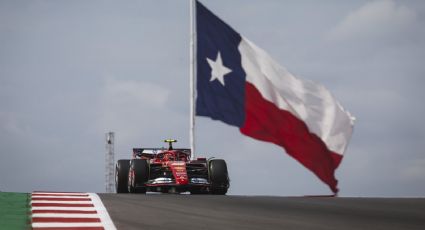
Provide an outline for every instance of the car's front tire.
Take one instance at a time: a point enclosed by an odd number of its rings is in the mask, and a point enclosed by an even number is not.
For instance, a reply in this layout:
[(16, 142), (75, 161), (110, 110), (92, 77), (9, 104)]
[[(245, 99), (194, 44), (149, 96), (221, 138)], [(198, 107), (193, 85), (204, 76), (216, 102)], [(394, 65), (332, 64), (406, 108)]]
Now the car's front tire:
[(224, 195), (227, 193), (229, 186), (229, 178), (228, 174), (227, 165), (225, 161), (221, 159), (213, 159), (208, 162), (210, 183), (212, 184), (210, 189), (210, 193), (212, 194), (219, 195)]
[(127, 178), (130, 166), (130, 160), (118, 160), (116, 165), (115, 176), (115, 182), (116, 192), (119, 193), (128, 193), (128, 190), (127, 186), (128, 179)]
[(131, 193), (146, 193), (146, 187), (144, 187), (144, 185), (147, 181), (149, 177), (149, 165), (147, 161), (148, 160), (140, 159), (132, 159), (130, 163), (130, 169), (128, 173), (128, 191)]

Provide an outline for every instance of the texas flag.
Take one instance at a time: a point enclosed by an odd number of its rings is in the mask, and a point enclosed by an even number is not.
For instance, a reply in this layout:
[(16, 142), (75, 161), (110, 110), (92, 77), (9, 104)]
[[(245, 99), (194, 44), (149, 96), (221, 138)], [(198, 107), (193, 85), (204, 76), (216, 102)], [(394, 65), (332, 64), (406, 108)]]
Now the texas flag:
[(354, 119), (323, 86), (307, 80), (297, 78), (276, 62), (264, 51), (234, 30), (200, 3), (196, 1), (197, 59), (197, 70), (196, 87), (197, 91), (196, 106), (196, 115), (205, 116), (218, 120), (239, 128), (241, 133), (258, 140), (270, 142), (283, 147), (287, 153), (311, 171), (327, 184), (334, 193), (338, 193), (337, 182), (334, 173), (340, 163), (352, 133)]

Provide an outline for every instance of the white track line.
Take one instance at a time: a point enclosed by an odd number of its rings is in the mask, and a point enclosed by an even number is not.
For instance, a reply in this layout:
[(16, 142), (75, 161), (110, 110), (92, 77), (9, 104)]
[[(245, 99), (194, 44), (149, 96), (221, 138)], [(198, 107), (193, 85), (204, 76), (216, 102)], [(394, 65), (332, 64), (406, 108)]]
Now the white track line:
[[(34, 222), (36, 223), (32, 223), (32, 228), (59, 228), (68, 227), (68, 228), (72, 227), (76, 228), (81, 227), (103, 227), (105, 226), (101, 223), (70, 223), (52, 222)], [(106, 228), (104, 229), (106, 230)]]
[(32, 204), (48, 203), (67, 204), (92, 204), (92, 201), (62, 201), (58, 200), (60, 201), (52, 200), (36, 200), (29, 202)]
[(39, 207), (32, 207), (31, 210), (69, 210), (86, 211), (96, 211), (95, 207), (65, 207), (47, 206), (41, 206)]
[(66, 199), (64, 198), (79, 199), (86, 199), (90, 197), (86, 196), (81, 197), (77, 196), (56, 196), (52, 195), (46, 196), (32, 195), (31, 198), (37, 198), (46, 199), (57, 198), (62, 199), (62, 198)]
[(31, 217), (40, 218), (99, 218), (99, 215), (97, 214), (78, 214), (60, 213), (36, 213), (31, 215), (33, 216)]
[(94, 193), (90, 193), (90, 196), (95, 207), (97, 211), (102, 223), (105, 230), (116, 230), (116, 228), (107, 211), (98, 195)]
[(51, 195), (64, 196), (62, 195), (69, 196), (75, 195), (80, 196), (86, 196), (89, 194), (87, 193), (64, 193), (48, 192), (35, 192), (31, 194), (34, 195), (41, 195), (45, 194), (45, 195), (49, 194), (47, 195)]

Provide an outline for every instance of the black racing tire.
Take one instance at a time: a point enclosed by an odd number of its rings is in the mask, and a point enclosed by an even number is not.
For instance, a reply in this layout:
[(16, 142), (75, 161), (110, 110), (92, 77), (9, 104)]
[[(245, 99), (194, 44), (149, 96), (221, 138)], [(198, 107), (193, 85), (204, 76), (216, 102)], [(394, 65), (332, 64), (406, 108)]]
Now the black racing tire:
[(146, 193), (146, 187), (144, 187), (144, 184), (148, 181), (149, 177), (149, 165), (146, 159), (134, 159), (130, 161), (130, 169), (128, 175), (128, 191), (131, 193)]
[(210, 192), (211, 194), (220, 195), (224, 195), (227, 193), (229, 186), (229, 178), (228, 174), (227, 165), (225, 161), (221, 159), (213, 159), (215, 160), (210, 160), (208, 164), (209, 170), (209, 175), (211, 186)]
[(130, 160), (118, 160), (116, 165), (115, 176), (115, 182), (116, 192), (119, 193), (128, 193), (128, 189), (127, 185), (128, 179), (128, 174), (130, 166)]

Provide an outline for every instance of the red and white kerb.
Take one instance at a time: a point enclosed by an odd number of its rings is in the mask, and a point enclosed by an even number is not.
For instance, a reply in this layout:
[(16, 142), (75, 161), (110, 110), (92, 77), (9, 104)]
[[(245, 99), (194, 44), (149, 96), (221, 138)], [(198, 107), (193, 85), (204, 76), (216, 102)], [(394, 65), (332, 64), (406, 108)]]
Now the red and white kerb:
[(31, 204), (32, 228), (37, 230), (46, 229), (60, 229), (95, 230), (116, 230), (116, 229), (107, 211), (98, 195), (93, 193), (73, 193), (51, 192), (33, 192), (31, 195)]

